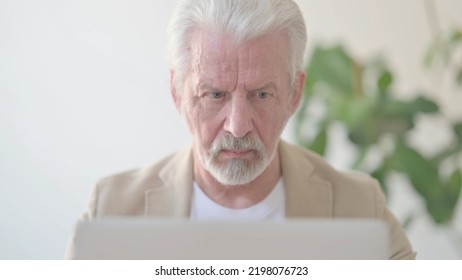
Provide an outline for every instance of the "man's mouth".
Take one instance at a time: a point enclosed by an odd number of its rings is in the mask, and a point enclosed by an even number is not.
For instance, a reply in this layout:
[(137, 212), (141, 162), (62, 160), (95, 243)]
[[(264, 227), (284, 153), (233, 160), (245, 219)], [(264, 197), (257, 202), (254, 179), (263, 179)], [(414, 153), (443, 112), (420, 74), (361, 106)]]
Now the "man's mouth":
[(227, 149), (223, 149), (225, 150), (221, 150), (221, 151), (226, 157), (239, 158), (245, 157), (250, 155), (250, 154), (254, 151), (249, 149), (241, 150), (237, 150)]

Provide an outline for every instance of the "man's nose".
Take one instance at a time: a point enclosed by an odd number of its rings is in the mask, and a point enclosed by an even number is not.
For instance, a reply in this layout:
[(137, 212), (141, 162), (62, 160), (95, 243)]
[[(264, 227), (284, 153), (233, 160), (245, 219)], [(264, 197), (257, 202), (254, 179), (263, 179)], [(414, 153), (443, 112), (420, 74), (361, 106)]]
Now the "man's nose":
[(231, 98), (227, 112), (226, 119), (224, 125), (224, 130), (232, 134), (234, 137), (239, 138), (243, 137), (253, 130), (253, 109), (246, 95), (237, 94)]

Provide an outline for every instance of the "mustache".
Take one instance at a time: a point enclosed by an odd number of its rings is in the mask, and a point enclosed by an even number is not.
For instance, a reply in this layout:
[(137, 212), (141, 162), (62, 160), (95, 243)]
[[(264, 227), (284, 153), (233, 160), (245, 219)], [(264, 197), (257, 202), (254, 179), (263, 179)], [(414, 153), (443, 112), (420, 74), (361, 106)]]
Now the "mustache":
[(211, 150), (210, 149), (212, 158), (217, 155), (221, 150), (255, 150), (258, 154), (262, 154), (264, 150), (264, 146), (260, 139), (256, 137), (248, 135), (240, 138), (236, 138), (230, 134), (224, 134), (215, 140), (212, 145)]

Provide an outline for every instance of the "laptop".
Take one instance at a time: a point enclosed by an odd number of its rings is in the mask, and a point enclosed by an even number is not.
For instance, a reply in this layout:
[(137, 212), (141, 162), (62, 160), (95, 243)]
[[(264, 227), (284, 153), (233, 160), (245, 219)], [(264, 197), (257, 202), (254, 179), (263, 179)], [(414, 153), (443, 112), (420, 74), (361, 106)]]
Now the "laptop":
[(178, 259), (197, 260), (227, 260), (231, 259), (264, 260), (347, 259), (387, 259), (389, 255), (388, 227), (382, 221), (363, 219), (331, 219), (327, 220), (317, 219), (290, 219), (283, 222), (191, 222), (187, 220), (164, 220), (140, 218), (114, 218), (82, 222), (77, 225), (74, 243), (75, 259), (97, 259), (174, 260)]

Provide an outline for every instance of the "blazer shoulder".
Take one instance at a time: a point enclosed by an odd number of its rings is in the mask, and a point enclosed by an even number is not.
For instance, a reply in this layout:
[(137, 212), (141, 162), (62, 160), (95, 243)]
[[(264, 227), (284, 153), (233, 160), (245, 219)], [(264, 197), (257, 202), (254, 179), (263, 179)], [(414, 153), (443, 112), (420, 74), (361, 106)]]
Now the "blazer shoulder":
[(156, 180), (157, 181), (160, 170), (171, 160), (174, 155), (170, 155), (156, 162), (141, 168), (134, 169), (114, 174), (104, 177), (98, 181), (96, 187), (101, 191), (122, 191), (122, 189), (126, 191), (135, 191), (141, 188), (145, 187), (149, 187), (149, 184), (155, 184)]
[(322, 182), (330, 185), (332, 193), (334, 216), (341, 217), (377, 217), (385, 206), (385, 198), (382, 192), (378, 181), (367, 174), (357, 171), (344, 171), (336, 169), (321, 156), (302, 147), (286, 144), (285, 155), (290, 157), (293, 162), (292, 166), (302, 166), (307, 170), (303, 177), (308, 178), (313, 182)]
[(181, 152), (170, 155), (154, 163), (142, 168), (130, 170), (105, 177), (98, 181), (91, 194), (88, 211), (91, 217), (106, 215), (116, 216), (127, 215), (142, 215), (145, 210), (145, 195), (146, 191), (152, 188), (160, 187), (164, 184), (160, 175), (165, 166), (173, 163), (177, 158), (181, 156)]
[(315, 167), (315, 174), (322, 180), (328, 181), (332, 185), (334, 208), (334, 216), (341, 217), (352, 217), (375, 218), (379, 217), (381, 212), (386, 205), (385, 197), (377, 180), (369, 175), (360, 171), (350, 170), (341, 171), (334, 168), (323, 159), (316, 155), (311, 155), (311, 159), (314, 163)]
[(386, 206), (386, 200), (384, 195), (377, 180), (366, 174), (356, 171), (340, 171), (331, 166), (325, 159), (311, 151), (307, 150), (303, 148), (283, 143), (281, 153), (285, 159), (284, 162), (288, 165), (290, 174), (298, 178), (292, 181), (307, 188), (311, 188), (321, 181), (323, 186), (329, 185), (331, 190), (332, 208), (332, 217), (339, 218), (369, 218), (380, 219), (386, 223), (389, 227), (390, 235), (390, 258), (395, 259), (414, 259), (415, 255), (403, 229), (398, 221)]

